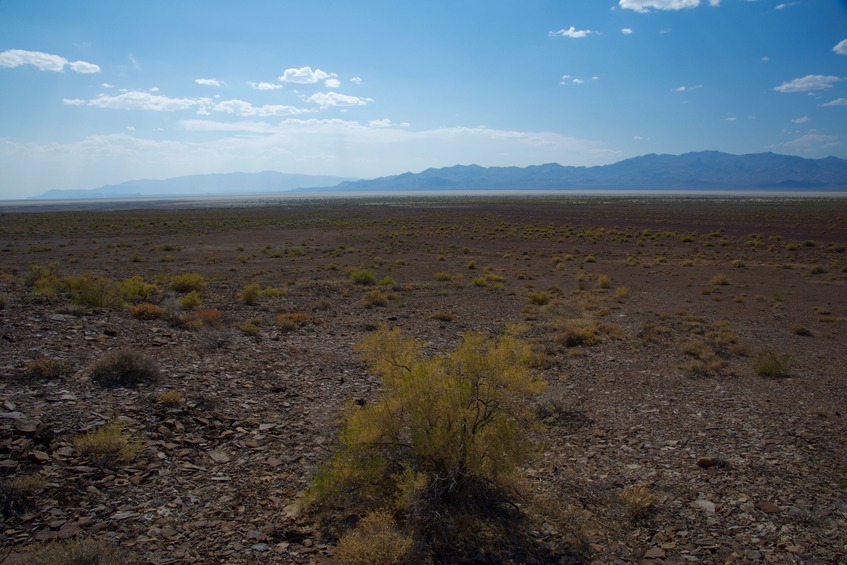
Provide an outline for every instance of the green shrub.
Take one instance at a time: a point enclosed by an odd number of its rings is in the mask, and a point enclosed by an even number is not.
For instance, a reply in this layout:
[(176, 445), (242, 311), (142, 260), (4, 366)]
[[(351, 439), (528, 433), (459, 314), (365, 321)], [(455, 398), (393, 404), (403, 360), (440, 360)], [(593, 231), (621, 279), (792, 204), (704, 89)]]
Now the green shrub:
[(540, 291), (538, 292), (529, 293), (528, 297), (529, 303), (535, 305), (545, 305), (549, 303), (550, 299), (549, 295), (545, 292)]
[(757, 374), (761, 376), (775, 378), (788, 376), (789, 363), (789, 359), (788, 355), (771, 350), (761, 350), (756, 353), (753, 358), (753, 366)]
[(124, 433), (123, 424), (119, 421), (112, 421), (91, 431), (74, 436), (71, 440), (73, 447), (83, 456), (95, 461), (109, 460), (114, 461), (131, 461), (143, 448), (143, 442)]
[(207, 283), (204, 277), (198, 273), (184, 273), (186, 274), (177, 275), (172, 278), (168, 287), (173, 291), (186, 293), (192, 291), (200, 293), (204, 292), (207, 287)]
[(384, 276), (377, 284), (380, 286), (393, 286), (397, 283), (396, 282), (393, 278), (389, 276)]
[(186, 294), (179, 299), (179, 307), (184, 310), (191, 310), (199, 307), (202, 301), (199, 292), (195, 290), (192, 290)]
[(364, 293), (360, 302), (360, 304), (367, 308), (374, 307), (383, 307), (388, 305), (389, 299), (395, 295), (390, 294), (386, 294), (376, 289), (374, 289)]
[(135, 276), (119, 282), (116, 286), (118, 292), (122, 298), (126, 300), (149, 299), (158, 295), (160, 291), (157, 285), (145, 283), (141, 276)]
[(102, 386), (135, 386), (142, 384), (156, 382), (161, 378), (160, 372), (153, 358), (141, 352), (132, 349), (125, 348), (112, 350), (104, 354), (94, 365), (88, 374), (94, 382)]
[(362, 285), (373, 285), (376, 281), (376, 275), (374, 271), (367, 269), (352, 269), (349, 273), (349, 279), (352, 283)]
[(346, 497), (373, 509), (401, 499), (408, 500), (421, 496), (430, 501), (462, 503), (478, 485), (496, 488), (521, 464), (529, 461), (536, 451), (528, 432), (537, 422), (530, 400), (544, 389), (545, 384), (529, 371), (535, 358), (529, 345), (508, 332), (496, 340), (480, 333), (467, 332), (455, 352), (430, 358), (422, 356), (423, 344), (403, 335), (399, 330), (382, 327), (356, 347), (374, 373), (383, 379), (382, 397), (374, 404), (348, 407), (341, 437), (343, 448), (318, 475), (312, 493), (318, 501), (339, 500)]
[(76, 304), (93, 308), (118, 308), (124, 305), (119, 292), (113, 281), (105, 277), (95, 276), (88, 273), (76, 276), (69, 276), (64, 278), (65, 290), (70, 294), (72, 301)]
[(434, 276), (435, 281), (444, 282), (452, 280), (453, 276), (450, 273), (442, 271), (440, 272), (436, 272)]
[(260, 285), (254, 283), (246, 286), (239, 295), (239, 300), (245, 304), (250, 305), (255, 305), (258, 301), (261, 296), (262, 292)]

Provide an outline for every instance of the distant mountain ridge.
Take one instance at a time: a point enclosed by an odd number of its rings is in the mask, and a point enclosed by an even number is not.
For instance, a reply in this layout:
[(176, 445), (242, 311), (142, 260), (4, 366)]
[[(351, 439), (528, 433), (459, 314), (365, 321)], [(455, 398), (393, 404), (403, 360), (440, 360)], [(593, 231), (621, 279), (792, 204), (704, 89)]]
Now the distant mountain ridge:
[(256, 173), (233, 173), (194, 175), (161, 180), (135, 180), (113, 185), (107, 185), (92, 189), (51, 190), (32, 199), (75, 199), (189, 196), (232, 195), (282, 192), (300, 188), (323, 187), (355, 179), (332, 176), (289, 174), (272, 171)]
[(347, 182), (320, 190), (343, 192), (356, 191), (485, 190), (745, 190), (839, 191), (847, 190), (847, 160), (832, 157), (813, 159), (769, 153), (734, 155), (712, 150), (675, 155), (648, 154), (608, 165), (588, 167), (563, 166), (555, 163), (524, 167), (482, 167), (475, 165), (460, 165), (367, 180)]
[(360, 180), (331, 176), (286, 174), (277, 172), (211, 174), (186, 176), (162, 180), (136, 180), (94, 189), (68, 190), (51, 190), (32, 199), (71, 199), (239, 195), (288, 192), (347, 192), (517, 190), (773, 190), (800, 191), (847, 191), (847, 160), (834, 157), (813, 159), (770, 153), (735, 155), (712, 150), (679, 155), (651, 154), (627, 159), (608, 165), (587, 167), (565, 166), (555, 163), (524, 167), (484, 167), (476, 165), (458, 165), (366, 180)]

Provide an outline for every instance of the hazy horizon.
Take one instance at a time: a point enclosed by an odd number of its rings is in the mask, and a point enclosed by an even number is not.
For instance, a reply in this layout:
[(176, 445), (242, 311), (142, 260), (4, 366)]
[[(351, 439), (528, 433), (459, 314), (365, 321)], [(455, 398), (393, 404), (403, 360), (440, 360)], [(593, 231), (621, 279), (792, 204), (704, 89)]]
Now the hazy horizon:
[(436, 2), (421, 4), (366, 2), (279, 3), (259, 1), (241, 5), (187, 1), (176, 4), (6, 0), (0, 24), (0, 164), (4, 171), (0, 199), (24, 198), (55, 189), (87, 189), (139, 179), (165, 179), (198, 174), (273, 171), (295, 174), (372, 178), (460, 164), (521, 167), (553, 162), (579, 166), (602, 165), (649, 153), (672, 154), (712, 149), (735, 154), (771, 152), (813, 158), (846, 157), (847, 93), (843, 71), (847, 58), (847, 7), (838, 1), (630, 0), (516, 3)]

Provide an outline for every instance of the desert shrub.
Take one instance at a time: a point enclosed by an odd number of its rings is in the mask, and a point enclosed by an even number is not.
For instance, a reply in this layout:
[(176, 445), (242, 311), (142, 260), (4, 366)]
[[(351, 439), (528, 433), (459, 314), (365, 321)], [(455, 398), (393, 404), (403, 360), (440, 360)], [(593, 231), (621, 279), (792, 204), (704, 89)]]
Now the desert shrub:
[(709, 280), (712, 285), (720, 286), (729, 285), (729, 280), (727, 276), (723, 274), (716, 274)]
[(476, 262), (475, 260), (471, 260), (466, 264), (466, 268), (470, 270), (474, 270), (476, 267)]
[(309, 314), (301, 313), (279, 313), (276, 318), (276, 325), (283, 331), (291, 331), (309, 322), (312, 318)]
[(365, 292), (360, 301), (361, 305), (367, 308), (376, 307), (382, 307), (387, 306), (392, 295), (383, 293), (376, 289)]
[(195, 290), (191, 290), (186, 294), (179, 299), (179, 305), (180, 309), (185, 310), (192, 310), (199, 307), (202, 301), (199, 292)]
[(584, 258), (584, 262), (587, 263), (594, 263), (596, 262), (596, 258), (592, 255), (588, 255)]
[(623, 507), (627, 517), (631, 521), (635, 522), (645, 517), (653, 508), (658, 499), (646, 486), (637, 485), (639, 486), (630, 486), (623, 489), (616, 493), (616, 497)]
[(128, 310), (133, 317), (143, 320), (150, 320), (159, 319), (165, 316), (165, 309), (162, 307), (155, 304), (147, 303), (141, 303), (133, 306)]
[(810, 273), (814, 275), (815, 274), (823, 274), (828, 272), (826, 268), (822, 265), (818, 264), (815, 265), (810, 268)]
[(66, 363), (55, 359), (48, 358), (43, 356), (39, 356), (25, 364), (27, 374), (32, 378), (47, 379), (56, 379), (68, 373), (70, 369)]
[(284, 294), (285, 292), (284, 290), (271, 286), (267, 286), (263, 292), (264, 296), (271, 298)]
[(693, 338), (681, 344), (680, 351), (684, 354), (694, 357), (696, 361), (690, 363), (687, 367), (693, 373), (705, 375), (720, 372), (724, 365), (723, 361), (710, 344), (700, 338)]
[(211, 326), (212, 327), (219, 327), (223, 325), (223, 320), (221, 312), (216, 309), (210, 309), (199, 309), (195, 314), (195, 319), (198, 320), (203, 327)]
[(160, 404), (173, 406), (180, 404), (184, 401), (185, 397), (183, 392), (175, 389), (170, 389), (172, 390), (167, 390), (159, 394), (156, 398), (156, 402)]
[(566, 347), (589, 346), (595, 345), (600, 342), (600, 337), (598, 333), (598, 328), (596, 323), (577, 320), (568, 322), (563, 329), (555, 337), (555, 342)]
[(149, 299), (157, 295), (161, 292), (156, 284), (147, 284), (141, 276), (135, 276), (123, 280), (117, 283), (116, 288), (120, 296), (125, 300)]
[(788, 376), (789, 362), (789, 358), (787, 354), (780, 353), (773, 350), (761, 350), (756, 353), (753, 358), (753, 367), (757, 374), (761, 376), (775, 378)]
[(628, 298), (630, 294), (630, 288), (624, 286), (616, 288), (615, 297), (620, 300)]
[(439, 310), (434, 313), (430, 316), (431, 319), (440, 320), (438, 321), (448, 322), (453, 320), (453, 314), (447, 311)]
[(173, 277), (170, 282), (169, 287), (172, 291), (185, 293), (193, 291), (200, 293), (204, 292), (207, 286), (207, 283), (204, 277), (198, 273), (184, 273)]
[(452, 280), (453, 276), (448, 272), (443, 271), (439, 271), (434, 274), (434, 279), (439, 282), (446, 282)]
[(116, 308), (121, 307), (123, 302), (119, 292), (113, 281), (105, 277), (95, 276), (87, 273), (76, 276), (69, 276), (64, 278), (65, 289), (70, 295), (72, 301), (76, 304), (93, 308)]
[(611, 284), (611, 277), (602, 274), (597, 277), (597, 286), (602, 289), (608, 289)]
[(377, 402), (363, 406), (352, 404), (347, 408), (344, 427), (340, 436), (343, 447), (317, 476), (311, 495), (320, 502), (344, 500), (373, 509), (392, 503), (408, 506), (421, 501), (443, 504), (460, 503), (472, 495), (475, 486), (498, 487), (521, 464), (529, 461), (536, 450), (527, 432), (538, 422), (530, 400), (544, 389), (545, 384), (529, 371), (534, 358), (530, 345), (508, 332), (496, 340), (481, 333), (467, 332), (457, 349), (449, 354), (428, 358), (422, 355), (423, 344), (402, 334), (399, 329), (382, 327), (360, 343), (356, 348), (383, 382), (382, 395)]
[(260, 285), (254, 283), (246, 286), (239, 295), (239, 300), (245, 304), (250, 305), (255, 305), (258, 301), (262, 293)]
[(314, 311), (323, 311), (331, 309), (331, 302), (325, 299), (321, 299), (314, 302), (310, 304), (310, 309)]
[(255, 336), (259, 334), (260, 330), (257, 319), (251, 319), (243, 322), (238, 325), (238, 329), (243, 333), (250, 336)]
[(55, 541), (45, 544), (38, 549), (29, 557), (21, 562), (22, 565), (120, 565), (126, 562), (124, 556), (118, 548), (106, 541), (87, 538), (73, 540)]
[(370, 513), (362, 519), (356, 528), (346, 534), (340, 539), (337, 550), (339, 559), (346, 565), (396, 565), (408, 562), (413, 544), (413, 539), (400, 531), (392, 514), (386, 510), (377, 510)]
[(386, 276), (381, 279), (380, 280), (377, 284), (381, 286), (393, 286), (397, 283), (396, 282), (393, 278), (389, 276)]
[(4, 293), (0, 293), (0, 310), (5, 310), (8, 305), (10, 301), (9, 297), (8, 295)]
[(794, 324), (796, 325), (792, 325), (790, 329), (793, 334), (800, 336), (805, 336), (809, 337), (814, 335), (809, 329), (804, 326), (799, 324)]
[(352, 269), (349, 273), (348, 278), (352, 283), (362, 285), (373, 285), (376, 281), (376, 274), (374, 271), (367, 269)]
[(83, 456), (95, 461), (131, 461), (144, 447), (142, 440), (133, 438), (126, 433), (122, 422), (115, 420), (88, 432), (71, 437), (71, 445)]
[(46, 265), (33, 264), (29, 265), (29, 272), (25, 279), (26, 284), (33, 287), (35, 292), (39, 294), (45, 294), (51, 296), (58, 294), (62, 290), (63, 284), (59, 269), (59, 263), (53, 262)]
[(136, 386), (142, 384), (156, 382), (161, 378), (160, 372), (153, 358), (143, 353), (132, 349), (125, 348), (112, 350), (103, 355), (94, 365), (88, 374), (94, 382), (102, 386)]
[(537, 305), (544, 305), (550, 303), (550, 296), (546, 292), (541, 291), (529, 293), (528, 298), (530, 304)]

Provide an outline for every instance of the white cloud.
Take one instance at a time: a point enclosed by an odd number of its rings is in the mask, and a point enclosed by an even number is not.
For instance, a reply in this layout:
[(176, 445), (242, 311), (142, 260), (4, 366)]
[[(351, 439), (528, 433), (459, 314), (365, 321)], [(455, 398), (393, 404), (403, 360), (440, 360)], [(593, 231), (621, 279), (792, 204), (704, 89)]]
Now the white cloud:
[(674, 91), (679, 92), (690, 92), (690, 91), (702, 88), (702, 85), (687, 86), (683, 85), (674, 89)]
[(64, 98), (62, 102), (64, 104), (62, 105), (77, 106), (81, 106), (85, 104), (85, 100), (79, 99), (70, 99)]
[(298, 68), (287, 68), (279, 78), (279, 81), (302, 84), (311, 84), (323, 80), (329, 79), (338, 76), (333, 73), (328, 73), (319, 69), (312, 70), (310, 66)]
[(13, 68), (23, 65), (32, 65), (42, 71), (63, 72), (65, 66), (69, 66), (72, 71), (84, 74), (98, 73), (101, 69), (98, 65), (82, 61), (70, 62), (62, 56), (34, 51), (30, 51), (15, 49), (0, 52), (0, 67)]
[(324, 85), (328, 88), (339, 88), (341, 84), (339, 80), (335, 78), (332, 78), (325, 80)]
[(763, 56), (762, 58), (761, 56), (761, 61), (766, 62), (767, 62), (771, 59), (770, 58), (769, 56)]
[(809, 116), (802, 116), (791, 119), (791, 122), (795, 124), (801, 124), (809, 122), (810, 120)]
[[(642, 13), (652, 10), (679, 10), (689, 8), (696, 8), (701, 4), (701, 0), (619, 0), (620, 7)], [(707, 0), (711, 6), (716, 7), (720, 5), (720, 0)]]
[(840, 145), (838, 136), (827, 135), (815, 133), (810, 133), (785, 143), (783, 145), (787, 147), (810, 148), (826, 148)]
[(562, 29), (557, 31), (553, 31), (549, 32), (549, 36), (559, 36), (571, 38), (582, 38), (586, 37), (591, 34), (596, 34), (597, 32), (593, 30), (577, 30), (574, 26), (570, 26), (570, 28), (566, 29)]
[(642, 141), (645, 139), (644, 137), (639, 135), (635, 135), (634, 137), (633, 135), (633, 140), (638, 141)]
[(267, 82), (248, 82), (252, 89), (257, 90), (267, 91), (279, 89), (283, 89), (283, 85), (276, 84)]
[(307, 98), (308, 101), (318, 104), (321, 108), (332, 107), (361, 106), (374, 101), (369, 98), (364, 98), (332, 92), (326, 93), (316, 93)]
[(572, 82), (574, 83), (572, 84), (583, 84), (584, 81), (582, 79), (578, 78), (574, 78)]
[(797, 4), (797, 2), (790, 2), (788, 3), (782, 3), (778, 4), (775, 8), (778, 10), (782, 10), (786, 8)]
[(70, 69), (74, 71), (83, 74), (90, 74), (99, 73), (101, 69), (98, 65), (82, 61), (69, 62)]
[(823, 104), (820, 106), (826, 107), (843, 106), (847, 106), (847, 99), (841, 97), (828, 102)]
[[(154, 93), (159, 92), (160, 89), (157, 87), (152, 87), (148, 89), (149, 91)], [(122, 90), (122, 92), (127, 92), (126, 90)]]
[(837, 76), (813, 75), (806, 75), (805, 77), (797, 78), (793, 80), (785, 82), (781, 85), (774, 88), (775, 91), (786, 93), (803, 92), (831, 88), (832, 84), (840, 80)]
[(350, 79), (350, 81), (357, 85), (361, 85), (362, 83), (362, 79), (359, 77), (354, 77)]
[(89, 105), (102, 108), (129, 110), (174, 111), (189, 109), (200, 104), (201, 99), (183, 98), (173, 98), (137, 91), (131, 91), (113, 96), (101, 94), (88, 102)]
[(847, 55), (847, 39), (844, 39), (837, 44), (833, 47), (833, 51), (838, 54), (843, 55)]
[(99, 87), (109, 89), (114, 88), (114, 85), (107, 83), (103, 82)]
[(225, 85), (225, 83), (217, 79), (203, 78), (199, 78), (194, 81), (197, 85), (208, 86), (221, 87)]
[(313, 110), (299, 108), (288, 105), (272, 105), (254, 106), (250, 103), (245, 101), (235, 99), (227, 101), (220, 102), (211, 107), (213, 111), (247, 117), (254, 116), (266, 117), (271, 116), (296, 115), (312, 112)]
[(625, 35), (629, 35), (633, 33), (633, 30), (630, 28), (622, 28), (621, 31), (621, 33)]

